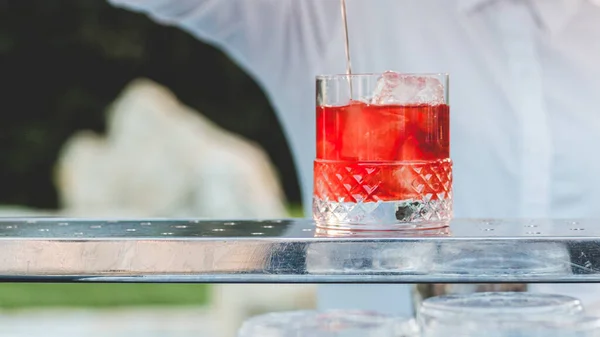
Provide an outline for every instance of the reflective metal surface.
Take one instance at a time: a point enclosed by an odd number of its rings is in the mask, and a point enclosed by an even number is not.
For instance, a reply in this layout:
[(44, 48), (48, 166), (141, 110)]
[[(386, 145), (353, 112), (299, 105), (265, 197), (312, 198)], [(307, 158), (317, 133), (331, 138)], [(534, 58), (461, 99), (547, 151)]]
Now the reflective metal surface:
[(600, 220), (454, 220), (447, 229), (430, 232), (362, 233), (317, 233), (311, 220), (230, 221), (170, 220), (129, 220), (125, 221), (29, 218), (29, 219), (0, 219), (0, 280), (7, 281), (158, 282), (237, 282), (241, 283), (262, 282), (325, 283), (340, 282), (363, 283), (417, 283), (600, 282)]

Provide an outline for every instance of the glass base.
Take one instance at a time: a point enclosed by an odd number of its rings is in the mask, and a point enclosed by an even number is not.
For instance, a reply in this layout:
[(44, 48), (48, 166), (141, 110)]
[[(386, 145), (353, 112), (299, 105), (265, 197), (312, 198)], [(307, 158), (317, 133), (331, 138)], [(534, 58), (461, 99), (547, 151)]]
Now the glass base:
[(320, 199), (315, 197), (313, 201), (313, 217), (318, 227), (339, 230), (382, 231), (417, 230), (428, 230), (447, 227), (452, 216), (452, 198), (429, 200), (408, 200), (380, 202), (340, 202)]

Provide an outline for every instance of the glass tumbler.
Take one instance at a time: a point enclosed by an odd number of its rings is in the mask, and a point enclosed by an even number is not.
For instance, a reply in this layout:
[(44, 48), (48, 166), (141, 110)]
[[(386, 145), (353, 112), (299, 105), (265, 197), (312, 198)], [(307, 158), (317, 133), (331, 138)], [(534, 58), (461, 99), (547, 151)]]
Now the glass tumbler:
[(366, 311), (332, 310), (330, 311), (297, 311), (272, 313), (251, 318), (244, 323), (238, 333), (238, 337), (418, 337), (418, 328), (414, 319), (409, 318), (390, 316)]
[(561, 295), (527, 293), (521, 292), (506, 292), (504, 293), (479, 293), (433, 297), (424, 301), (418, 312), (418, 321), (423, 337), (454, 336), (481, 336), (485, 331), (485, 336), (577, 336), (581, 333), (585, 336), (596, 331), (596, 319), (585, 317), (583, 308), (579, 300), (575, 298)]
[(398, 230), (431, 229), (446, 226), (452, 215), (452, 165), (449, 148), (450, 141), (448, 93), (448, 74), (404, 74), (387, 72), (382, 74), (333, 75), (317, 77), (316, 147), (316, 158), (314, 165), (313, 217), (319, 227), (335, 230)]

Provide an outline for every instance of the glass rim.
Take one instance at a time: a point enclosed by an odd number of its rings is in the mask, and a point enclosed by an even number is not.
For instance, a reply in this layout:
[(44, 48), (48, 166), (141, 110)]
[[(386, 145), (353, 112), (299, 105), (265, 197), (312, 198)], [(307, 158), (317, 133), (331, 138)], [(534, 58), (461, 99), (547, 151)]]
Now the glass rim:
[[(550, 313), (555, 312), (561, 313), (570, 312), (576, 312), (582, 310), (581, 300), (570, 296), (556, 294), (521, 292), (480, 292), (482, 293), (444, 295), (426, 299), (422, 304), (421, 309), (421, 314), (426, 315), (450, 314), (454, 313), (467, 314), (483, 313), (484, 312), (498, 314)], [(484, 306), (477, 305), (481, 300), (496, 301), (496, 305)], [(506, 305), (513, 301), (512, 306)]]
[(540, 336), (540, 332), (553, 332), (550, 336), (554, 336), (556, 332), (583, 333), (595, 332), (594, 337), (600, 330), (600, 317), (590, 316), (586, 314), (580, 315), (572, 315), (548, 317), (532, 317), (520, 315), (516, 315), (512, 317), (501, 317), (485, 318), (483, 316), (473, 319), (472, 317), (465, 320), (463, 316), (460, 321), (458, 317), (445, 317), (436, 321), (435, 324), (421, 326), (421, 331), (433, 330), (434, 332), (443, 329), (459, 329), (468, 336), (482, 330), (498, 330), (504, 332), (514, 331), (534, 333), (535, 336)]
[(248, 332), (250, 337), (256, 329), (271, 329), (278, 330), (282, 332), (292, 332), (302, 330), (310, 331), (313, 330), (323, 331), (327, 330), (329, 325), (333, 323), (340, 322), (343, 329), (357, 329), (384, 328), (395, 329), (404, 326), (407, 328), (416, 327), (416, 322), (414, 318), (407, 315), (393, 315), (375, 311), (355, 309), (331, 309), (329, 310), (298, 310), (266, 313), (249, 318), (242, 325), (239, 332), (245, 332), (237, 336), (245, 336)]
[[(339, 79), (360, 78), (364, 78), (377, 76), (381, 76), (385, 74), (385, 72), (378, 73), (372, 72), (374, 73), (363, 73), (341, 74), (342, 73), (334, 74), (322, 74), (316, 75), (316, 80), (332, 80)], [(400, 75), (411, 76), (441, 77), (449, 78), (450, 74), (446, 72), (435, 73), (435, 72), (422, 73), (414, 72), (394, 72)]]

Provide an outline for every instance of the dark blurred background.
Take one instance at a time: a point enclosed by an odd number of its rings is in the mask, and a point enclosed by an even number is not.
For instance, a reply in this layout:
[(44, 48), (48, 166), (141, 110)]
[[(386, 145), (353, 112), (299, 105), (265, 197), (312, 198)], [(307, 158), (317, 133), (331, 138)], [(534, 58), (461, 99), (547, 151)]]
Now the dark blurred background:
[(59, 150), (66, 140), (77, 131), (85, 129), (102, 132), (105, 126), (104, 116), (106, 107), (114, 100), (127, 83), (136, 78), (145, 77), (165, 86), (174, 92), (183, 103), (201, 112), (222, 127), (255, 141), (265, 149), (278, 170), (289, 202), (294, 204), (300, 201), (298, 184), (291, 156), (279, 123), (264, 94), (255, 82), (218, 50), (200, 42), (181, 30), (156, 24), (145, 16), (112, 7), (104, 0), (0, 0), (0, 85), (1, 91), (0, 156), (0, 205), (22, 205), (50, 210), (58, 206), (57, 193), (52, 181), (52, 172)]
[[(248, 75), (214, 47), (204, 44), (181, 30), (156, 24), (145, 16), (112, 7), (104, 0), (0, 0), (0, 183), (0, 206), (18, 205), (33, 209), (53, 210), (60, 207), (57, 190), (53, 182), (53, 171), (61, 149), (67, 140), (81, 129), (104, 133), (106, 109), (130, 82), (138, 78), (148, 78), (172, 91), (182, 103), (198, 111), (223, 128), (256, 142), (266, 151), (277, 170), (286, 195), (289, 209), (299, 209), (300, 198), (298, 184), (292, 158), (277, 118), (261, 89)], [(24, 309), (86, 308), (111, 308), (109, 313), (119, 307), (151, 307), (206, 306), (214, 296), (212, 288), (205, 285), (83, 284), (6, 284), (0, 284), (0, 321), (5, 333), (9, 322), (14, 326), (41, 319), (47, 314), (17, 314)], [(60, 312), (47, 318), (57, 327), (79, 321), (79, 312), (70, 316)], [(102, 323), (123, 316), (118, 312), (109, 317), (101, 316)], [(144, 314), (141, 318), (145, 324), (155, 321)], [(238, 296), (227, 308), (234, 306), (244, 296)], [(162, 318), (166, 313), (160, 311), (156, 313)], [(204, 320), (196, 322), (203, 329)], [(273, 293), (275, 297), (284, 295)]]

